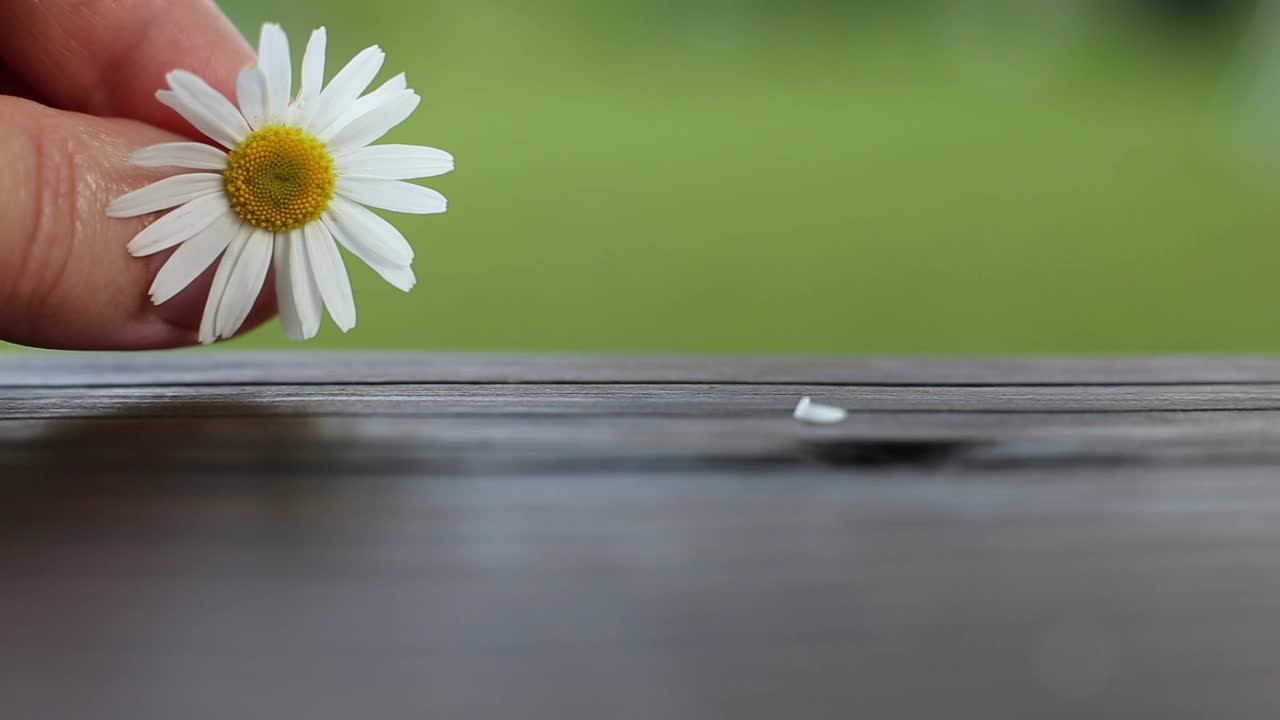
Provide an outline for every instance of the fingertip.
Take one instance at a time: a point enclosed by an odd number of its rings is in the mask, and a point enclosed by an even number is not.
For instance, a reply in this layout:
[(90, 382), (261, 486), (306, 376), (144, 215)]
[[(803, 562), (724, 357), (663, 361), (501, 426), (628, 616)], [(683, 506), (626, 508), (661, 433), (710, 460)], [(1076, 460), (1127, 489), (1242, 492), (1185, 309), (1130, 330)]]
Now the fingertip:
[(86, 0), (74, 3), (17, 1), (0, 3), (0, 27), (21, 28), (22, 32), (8, 35), (0, 50), (0, 56), (20, 77), (56, 107), (97, 115), (132, 118), (193, 137), (199, 135), (180, 118), (157, 101), (157, 91), (168, 73), (178, 68), (198, 74), (220, 92), (232, 98), (237, 74), (242, 67), (253, 62), (255, 55), (249, 43), (211, 0)]
[[(38, 347), (89, 350), (134, 350), (179, 347), (197, 344), (200, 313), (208, 293), (209, 277), (202, 277), (164, 305), (153, 305), (147, 291), (167, 253), (146, 258), (131, 257), (128, 244), (156, 215), (124, 219), (111, 218), (106, 211), (113, 199), (165, 176), (166, 172), (128, 165), (126, 158), (137, 148), (180, 139), (171, 134), (130, 120), (94, 118), (55, 111), (32, 102), (0, 97), (0, 168), (0, 196), (11, 200), (0, 204), (0, 339)], [(274, 313), (275, 297), (270, 287), (258, 299), (245, 327), (259, 325)]]

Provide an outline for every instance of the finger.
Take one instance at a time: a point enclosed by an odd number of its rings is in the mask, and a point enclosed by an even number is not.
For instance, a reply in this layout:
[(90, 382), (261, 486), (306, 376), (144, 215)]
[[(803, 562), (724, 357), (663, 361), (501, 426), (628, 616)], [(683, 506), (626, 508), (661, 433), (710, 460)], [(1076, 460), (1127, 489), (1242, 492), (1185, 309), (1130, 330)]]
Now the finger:
[(89, 0), (50, 2), (43, 0), (5, 0), (0, 3), (0, 27), (22, 29), (8, 34), (0, 48), (0, 56), (20, 77), (56, 107), (97, 115), (129, 117), (193, 137), (200, 137), (184, 120), (155, 100), (155, 92), (164, 87), (164, 74), (175, 69), (186, 69), (199, 75), (228, 97), (234, 97), (235, 79), (240, 69), (254, 62), (254, 55), (247, 42), (211, 0)]
[[(150, 218), (124, 220), (107, 218), (105, 208), (112, 199), (166, 174), (130, 166), (125, 158), (139, 147), (176, 140), (172, 134), (131, 120), (100, 118), (52, 110), (30, 101), (0, 97), (0, 196), (6, 199), (0, 206), (0, 339), (31, 345), (69, 349), (139, 349), (194, 345), (212, 270), (169, 302), (153, 307), (147, 291), (164, 257), (140, 259), (129, 256), (125, 246)], [(268, 290), (259, 298), (253, 318), (264, 320), (274, 309), (274, 295)]]

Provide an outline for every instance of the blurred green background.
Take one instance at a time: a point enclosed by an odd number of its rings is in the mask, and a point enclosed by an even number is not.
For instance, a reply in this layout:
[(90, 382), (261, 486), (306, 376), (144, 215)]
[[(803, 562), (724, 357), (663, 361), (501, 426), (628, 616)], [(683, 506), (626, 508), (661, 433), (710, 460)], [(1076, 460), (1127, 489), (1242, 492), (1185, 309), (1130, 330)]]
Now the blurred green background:
[[(605, 351), (979, 352), (1280, 350), (1276, 182), (1280, 153), (1270, 132), (1269, 67), (1247, 43), (1258, 19), (1245, 3), (1057, 0), (956, 0), (949, 2), (775, 0), (223, 0), (224, 9), (253, 40), (264, 19), (283, 23), (298, 58), (308, 30), (323, 23), (329, 30), (329, 74), (359, 49), (377, 42), (389, 53), (383, 77), (403, 69), (425, 100), (417, 114), (386, 140), (441, 146), (457, 155), (457, 172), (426, 182), (451, 198), (447, 215), (395, 218), (417, 249), (418, 288), (404, 296), (351, 258), (360, 321), (348, 336), (329, 324), (308, 347), (592, 350)], [(292, 347), (274, 321), (232, 347)]]

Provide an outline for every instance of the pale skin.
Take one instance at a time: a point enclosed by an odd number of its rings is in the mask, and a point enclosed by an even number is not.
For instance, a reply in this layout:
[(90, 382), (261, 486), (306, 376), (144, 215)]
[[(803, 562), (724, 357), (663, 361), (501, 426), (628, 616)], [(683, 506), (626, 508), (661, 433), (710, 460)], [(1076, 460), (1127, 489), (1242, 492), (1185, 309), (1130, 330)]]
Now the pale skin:
[[(125, 246), (153, 218), (109, 219), (104, 210), (112, 199), (175, 171), (131, 167), (126, 159), (135, 149), (159, 143), (204, 138), (177, 114), (154, 99), (167, 71), (180, 68), (192, 71), (232, 99), (238, 70), (254, 62), (253, 50), (211, 0), (5, 0), (0, 3), (0, 28), (11, 29), (0, 43), (0, 340), (47, 348), (133, 350), (194, 345), (213, 269), (169, 302), (153, 307), (146, 291), (169, 252), (146, 258), (131, 258)], [(261, 323), (275, 314), (273, 283), (269, 278), (245, 329)]]

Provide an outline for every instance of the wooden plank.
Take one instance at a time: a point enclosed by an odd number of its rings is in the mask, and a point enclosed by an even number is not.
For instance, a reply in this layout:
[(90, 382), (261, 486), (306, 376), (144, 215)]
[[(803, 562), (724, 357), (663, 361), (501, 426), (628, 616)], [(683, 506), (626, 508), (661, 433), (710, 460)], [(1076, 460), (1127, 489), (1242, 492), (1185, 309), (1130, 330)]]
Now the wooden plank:
[(616, 417), (652, 415), (722, 417), (743, 415), (788, 417), (799, 397), (806, 395), (859, 412), (1080, 413), (1194, 412), (1255, 410), (1280, 411), (1280, 385), (1044, 386), (937, 386), (737, 385), (565, 384), (414, 384), (410, 385), (222, 386), (193, 388), (184, 386), (104, 387), (88, 392), (79, 388), (0, 388), (0, 419), (88, 416), (109, 412), (183, 415), (224, 415), (260, 411), (322, 415), (486, 415), (503, 416), (590, 415)]
[(18, 353), (0, 356), (0, 386), (43, 386), (94, 387), (114, 385), (156, 385), (370, 383), (697, 383), (911, 385), (1198, 384), (1280, 383), (1280, 359), (1272, 356), (964, 358), (903, 357), (519, 355), (453, 353), (215, 352), (182, 351), (128, 354)]
[[(205, 456), (215, 440), (227, 461), (210, 466), (216, 472), (264, 452), (258, 437), (294, 448), (297, 455), (314, 459), (302, 469), (312, 473), (353, 464), (360, 472), (419, 472), (528, 469), (538, 473), (593, 470), (604, 467), (741, 466), (761, 462), (869, 465), (880, 463), (982, 467), (1058, 464), (1168, 464), (1172, 463), (1271, 464), (1280, 460), (1280, 386), (1260, 385), (980, 387), (594, 384), (369, 385), (46, 388), (0, 388), (0, 468), (42, 467), (45, 471), (84, 472), (95, 462), (139, 472), (149, 462), (147, 448), (160, 440), (167, 463)], [(851, 409), (847, 422), (829, 427), (805, 426), (789, 417), (795, 400), (805, 393)], [(68, 445), (86, 452), (65, 454)]]
[[(35, 720), (305, 717), (309, 720), (424, 717), (541, 718), (1129, 718), (1271, 717), (1280, 698), (1275, 679), (1280, 642), (1280, 372), (1266, 358), (1142, 360), (627, 359), (472, 356), (206, 355), (0, 358), (0, 716)], [(826, 428), (798, 424), (788, 414), (801, 393), (853, 409), (848, 422)]]
[(1, 491), (0, 507), (0, 703), (9, 718), (87, 718), (372, 717), (609, 718), (1088, 717), (1268, 717), (1277, 703), (1274, 675), (1280, 638), (1280, 512), (1274, 471), (1239, 468), (1211, 476), (1184, 470), (995, 474), (847, 473), (820, 469), (780, 476), (661, 474), (399, 478), (362, 476), (246, 482), (234, 478), (116, 477), (111, 484), (80, 478)]

